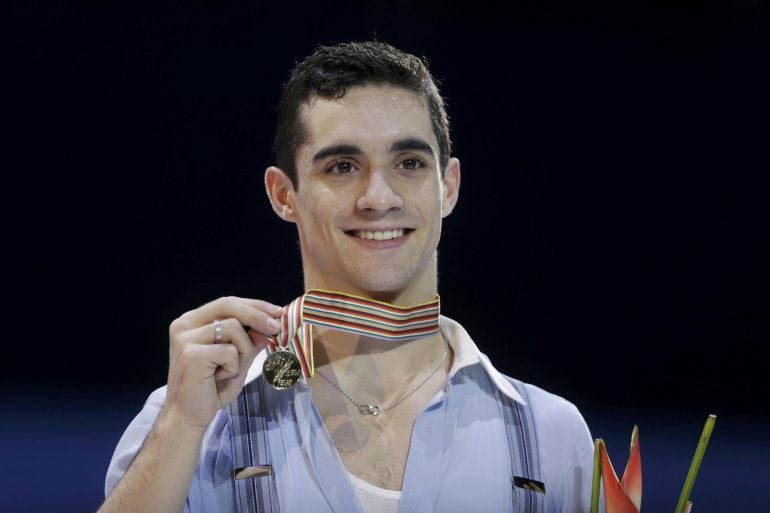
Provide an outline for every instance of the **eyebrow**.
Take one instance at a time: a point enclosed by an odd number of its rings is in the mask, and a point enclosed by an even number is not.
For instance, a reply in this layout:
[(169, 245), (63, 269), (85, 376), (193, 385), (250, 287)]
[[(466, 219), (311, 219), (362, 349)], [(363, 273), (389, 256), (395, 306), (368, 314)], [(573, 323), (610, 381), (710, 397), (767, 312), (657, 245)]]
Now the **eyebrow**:
[(433, 148), (424, 140), (416, 138), (409, 138), (400, 140), (393, 143), (390, 150), (391, 152), (412, 151), (423, 151), (432, 155), (433, 155)]
[[(347, 144), (338, 144), (323, 148), (316, 153), (313, 157), (313, 161), (316, 162), (333, 156), (344, 155), (359, 155), (364, 152), (358, 146)], [(407, 138), (395, 142), (391, 145), (390, 152), (392, 153), (406, 151), (422, 151), (433, 155), (433, 148), (426, 141), (416, 138)]]
[(313, 157), (314, 162), (325, 159), (332, 156), (341, 155), (360, 155), (362, 152), (360, 148), (354, 145), (342, 144), (325, 147), (318, 151)]

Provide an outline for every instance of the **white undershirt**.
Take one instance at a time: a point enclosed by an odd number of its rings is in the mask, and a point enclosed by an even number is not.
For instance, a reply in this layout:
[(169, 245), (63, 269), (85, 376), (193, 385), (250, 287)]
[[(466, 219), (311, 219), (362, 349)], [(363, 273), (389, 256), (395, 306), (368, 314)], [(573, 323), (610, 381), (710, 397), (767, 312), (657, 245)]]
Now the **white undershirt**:
[(378, 487), (348, 472), (349, 477), (355, 493), (364, 513), (397, 513), (402, 491), (389, 490)]

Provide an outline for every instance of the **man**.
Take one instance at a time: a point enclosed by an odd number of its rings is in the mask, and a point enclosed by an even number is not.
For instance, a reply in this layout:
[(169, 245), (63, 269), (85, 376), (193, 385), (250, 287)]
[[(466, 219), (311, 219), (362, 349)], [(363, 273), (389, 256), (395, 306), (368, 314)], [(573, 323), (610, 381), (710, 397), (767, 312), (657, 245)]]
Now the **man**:
[[(265, 186), (275, 213), (298, 228), (306, 293), (286, 308), (259, 299), (221, 298), (182, 315), (170, 326), (170, 366), (167, 386), (154, 392), (119, 443), (108, 471), (104, 512), (252, 511), (319, 512), (413, 511), (464, 512), (548, 511), (579, 512), (588, 510), (593, 447), (587, 427), (575, 406), (538, 388), (505, 377), (498, 373), (458, 323), (437, 315), (437, 249), (443, 219), (455, 208), (460, 186), (460, 162), (451, 156), (448, 123), (442, 99), (426, 66), (419, 59), (378, 41), (322, 47), (295, 68), (282, 94), (275, 147), (278, 166), (266, 169)], [(324, 311), (316, 320), (313, 305)]]

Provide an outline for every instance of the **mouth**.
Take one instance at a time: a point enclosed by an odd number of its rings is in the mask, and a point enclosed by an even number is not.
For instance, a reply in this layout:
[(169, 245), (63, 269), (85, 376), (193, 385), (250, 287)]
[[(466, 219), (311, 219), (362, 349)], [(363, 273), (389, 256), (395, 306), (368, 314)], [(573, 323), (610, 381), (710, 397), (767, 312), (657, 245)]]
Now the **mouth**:
[(361, 230), (357, 229), (353, 230), (349, 230), (345, 232), (348, 235), (358, 239), (379, 241), (386, 241), (398, 239), (405, 237), (415, 229), (408, 228), (395, 228), (397, 229), (383, 230)]

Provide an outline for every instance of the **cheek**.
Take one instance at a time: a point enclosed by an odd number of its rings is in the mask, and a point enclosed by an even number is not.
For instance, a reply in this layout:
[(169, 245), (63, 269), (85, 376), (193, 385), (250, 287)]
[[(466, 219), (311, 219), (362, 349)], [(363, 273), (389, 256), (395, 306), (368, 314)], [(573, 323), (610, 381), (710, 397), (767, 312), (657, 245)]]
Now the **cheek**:
[(425, 186), (409, 195), (409, 203), (415, 206), (421, 217), (428, 223), (432, 223), (441, 218), (442, 214), (442, 200), (440, 188), (433, 186)]
[(426, 177), (418, 184), (410, 184), (402, 191), (411, 198), (417, 204), (424, 205), (425, 207), (432, 206), (441, 201), (442, 195), (442, 186), (437, 175)]
[(337, 198), (327, 194), (308, 194), (307, 197), (303, 198), (298, 209), (300, 216), (300, 224), (306, 226), (313, 226), (315, 230), (320, 230), (324, 232), (331, 232), (335, 230), (339, 219), (344, 215), (345, 209), (344, 203)]

